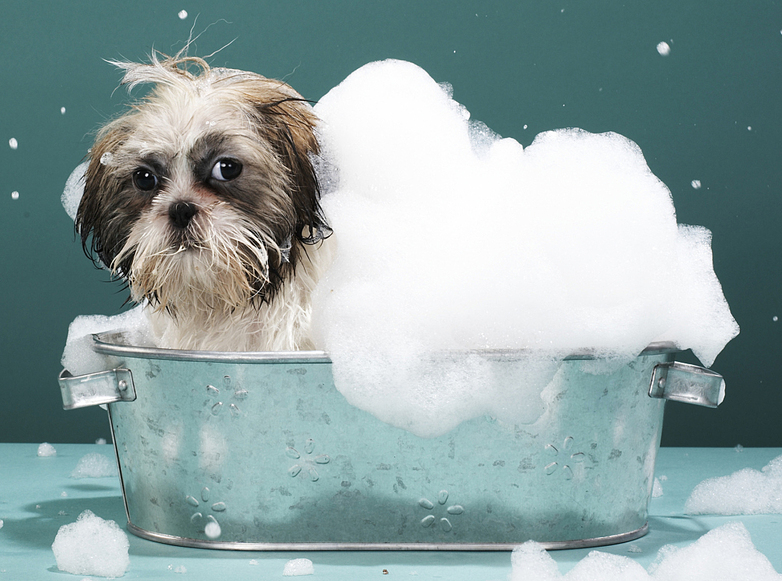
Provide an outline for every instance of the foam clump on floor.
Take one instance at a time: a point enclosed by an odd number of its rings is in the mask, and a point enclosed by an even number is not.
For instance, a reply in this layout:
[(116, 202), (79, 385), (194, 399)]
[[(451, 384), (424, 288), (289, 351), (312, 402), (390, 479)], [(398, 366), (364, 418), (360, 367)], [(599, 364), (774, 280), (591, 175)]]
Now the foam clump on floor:
[(756, 549), (746, 528), (740, 523), (729, 523), (709, 532), (690, 545), (680, 548), (670, 545), (660, 548), (656, 561), (647, 569), (628, 557), (593, 550), (565, 574), (561, 574), (556, 562), (538, 543), (529, 542), (516, 548), (512, 555), (512, 571), (508, 581), (556, 581), (562, 579), (568, 581), (731, 581), (745, 580), (760, 581), (782, 581), (782, 576), (777, 573), (767, 558)]
[[(451, 97), (451, 87), (438, 85), (426, 72), (409, 62), (385, 61), (361, 67), (316, 104), (322, 153), (316, 165), (323, 192), (322, 204), (337, 244), (336, 260), (314, 294), (313, 317), (316, 340), (332, 357), (335, 384), (348, 400), (383, 420), (423, 436), (440, 436), (463, 421), (486, 414), (514, 423), (532, 423), (543, 411), (540, 393), (551, 380), (564, 356), (586, 349), (614, 360), (629, 361), (653, 341), (672, 341), (693, 351), (708, 366), (738, 330), (712, 267), (710, 232), (702, 227), (678, 225), (669, 189), (649, 170), (639, 146), (617, 133), (592, 134), (577, 128), (543, 132), (526, 148), (511, 138), (502, 139), (484, 125), (470, 120), (469, 112)], [(525, 349), (524, 359), (511, 377), (473, 350)], [(469, 356), (452, 356), (454, 349), (471, 351)], [(501, 386), (498, 377), (515, 386), (512, 391)]]
[(314, 567), (311, 560), (304, 558), (297, 559), (294, 559), (287, 562), (284, 567), (283, 574), (285, 576), (297, 576), (310, 575), (314, 574)]
[(106, 577), (122, 577), (130, 566), (129, 552), (129, 542), (127, 536), (114, 521), (102, 519), (86, 509), (79, 516), (76, 522), (60, 527), (52, 546), (57, 565), (60, 570), (73, 574)]
[(99, 453), (90, 453), (81, 458), (72, 472), (69, 477), (78, 479), (87, 478), (100, 478), (117, 476), (118, 473), (115, 460)]
[(746, 468), (727, 476), (706, 479), (697, 485), (685, 503), (685, 513), (692, 514), (744, 515), (757, 514), (782, 514), (782, 455), (775, 458), (759, 471), (751, 468)]
[(37, 455), (40, 457), (51, 457), (56, 456), (57, 452), (54, 446), (47, 442), (39, 444), (37, 451)]
[(67, 339), (61, 360), (61, 365), (74, 376), (106, 370), (111, 368), (105, 356), (95, 352), (92, 347), (92, 335), (112, 331), (122, 331), (129, 345), (144, 345), (151, 344), (151, 333), (147, 316), (143, 311), (143, 305), (134, 308), (117, 315), (110, 316), (98, 315), (86, 315), (77, 317), (69, 326)]

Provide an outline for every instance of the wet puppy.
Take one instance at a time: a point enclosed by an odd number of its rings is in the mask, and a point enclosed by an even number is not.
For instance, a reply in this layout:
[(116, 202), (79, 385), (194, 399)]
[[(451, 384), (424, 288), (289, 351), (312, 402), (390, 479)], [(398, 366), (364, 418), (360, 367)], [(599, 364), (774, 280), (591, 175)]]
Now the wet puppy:
[(170, 348), (242, 351), (253, 350), (292, 350), (312, 348), (309, 336), (310, 294), (329, 261), (328, 229), (320, 209), (318, 184), (311, 160), (319, 148), (313, 131), (317, 120), (308, 103), (288, 85), (250, 72), (211, 67), (196, 57), (153, 58), (149, 64), (113, 62), (126, 72), (122, 83), (131, 88), (139, 84), (153, 84), (150, 94), (100, 131), (91, 152), (75, 223), (86, 253), (128, 283), (133, 301), (144, 303), (158, 346)]

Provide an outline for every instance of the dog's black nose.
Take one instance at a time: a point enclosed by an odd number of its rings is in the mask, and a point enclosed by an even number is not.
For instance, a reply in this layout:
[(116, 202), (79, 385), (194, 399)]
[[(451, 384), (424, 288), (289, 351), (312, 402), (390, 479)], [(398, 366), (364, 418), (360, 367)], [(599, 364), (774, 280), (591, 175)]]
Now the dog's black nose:
[(182, 229), (186, 228), (189, 224), (191, 220), (198, 212), (198, 207), (194, 204), (184, 201), (173, 202), (169, 207), (169, 217), (172, 224), (176, 227)]

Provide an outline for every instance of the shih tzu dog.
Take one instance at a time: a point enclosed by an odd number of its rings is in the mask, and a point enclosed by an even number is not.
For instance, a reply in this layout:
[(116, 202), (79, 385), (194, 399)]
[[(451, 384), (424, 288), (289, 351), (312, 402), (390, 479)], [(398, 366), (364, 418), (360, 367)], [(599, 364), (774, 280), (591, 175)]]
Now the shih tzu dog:
[(148, 64), (113, 62), (125, 71), (123, 83), (130, 88), (145, 83), (155, 85), (148, 96), (134, 105), (131, 110), (102, 128), (90, 153), (83, 194), (75, 221), (85, 252), (127, 282), (134, 302), (144, 303), (158, 346), (179, 349), (242, 351), (312, 349), (309, 333), (310, 293), (330, 260), (329, 230), (319, 205), (319, 190), (312, 157), (319, 152), (314, 130), (317, 120), (308, 103), (287, 84), (244, 71), (210, 67), (203, 59), (179, 55), (162, 59), (154, 55)]

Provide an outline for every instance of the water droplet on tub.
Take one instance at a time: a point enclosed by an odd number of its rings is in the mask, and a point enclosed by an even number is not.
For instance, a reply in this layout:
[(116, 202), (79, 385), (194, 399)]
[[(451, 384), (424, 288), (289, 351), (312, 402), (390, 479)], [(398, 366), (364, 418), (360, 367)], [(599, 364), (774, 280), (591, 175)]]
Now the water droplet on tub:
[(219, 524), (214, 518), (210, 516), (211, 521), (206, 524), (204, 532), (206, 536), (210, 539), (217, 539), (221, 534), (221, 529)]

